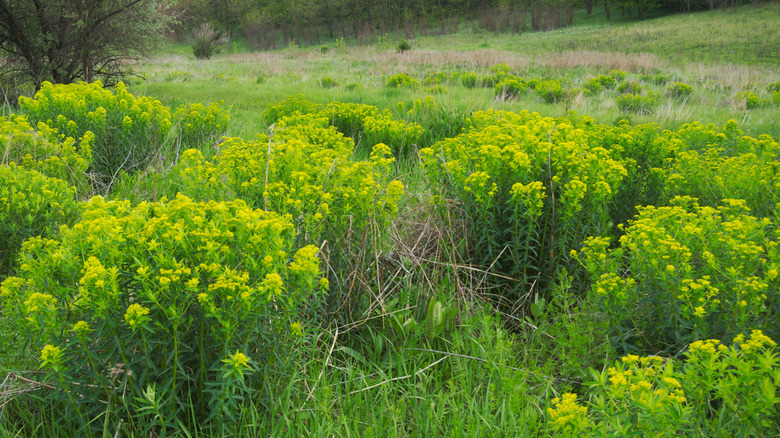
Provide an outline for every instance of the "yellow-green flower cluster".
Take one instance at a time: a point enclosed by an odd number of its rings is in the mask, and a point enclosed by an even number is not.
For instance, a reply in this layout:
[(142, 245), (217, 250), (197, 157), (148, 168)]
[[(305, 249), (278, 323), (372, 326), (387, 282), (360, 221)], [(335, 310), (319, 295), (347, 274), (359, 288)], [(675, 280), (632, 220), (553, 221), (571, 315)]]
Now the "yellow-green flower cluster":
[(335, 101), (328, 104), (322, 109), (321, 113), (329, 118), (330, 124), (334, 126), (346, 136), (354, 138), (362, 133), (364, 129), (364, 120), (377, 115), (379, 109), (375, 106), (352, 103), (346, 103)]
[(152, 154), (160, 150), (167, 139), (171, 126), (171, 111), (159, 101), (145, 97), (135, 98), (120, 81), (113, 92), (104, 88), (100, 82), (54, 85), (45, 81), (33, 98), (20, 97), (20, 105), (34, 122), (43, 122), (57, 130), (62, 137), (76, 139), (76, 150), (86, 159), (90, 148), (94, 158), (91, 162), (90, 170), (98, 174), (99, 182), (108, 183), (119, 169), (129, 171), (138, 170)]
[(381, 143), (389, 145), (393, 151), (393, 155), (397, 157), (407, 156), (414, 146), (418, 144), (424, 132), (424, 128), (415, 122), (409, 122), (402, 120), (395, 120), (387, 112), (374, 116), (369, 116), (363, 119), (363, 127), (364, 141), (371, 146)]
[[(669, 207), (640, 207), (638, 216), (624, 231), (619, 248), (609, 249), (604, 238), (588, 240), (579, 257), (591, 272), (592, 290), (597, 293), (615, 323), (628, 319), (636, 322), (636, 329), (643, 331), (641, 346), (657, 352), (666, 344), (679, 351), (686, 340), (730, 336), (754, 326), (776, 333), (778, 329), (771, 316), (780, 299), (776, 291), (778, 255), (771, 220), (752, 217), (741, 200), (726, 200), (717, 208), (699, 206), (695, 199), (677, 196)], [(618, 276), (618, 268), (627, 274)]]
[(90, 331), (90, 327), (88, 323), (87, 322), (82, 320), (77, 322), (72, 326), (72, 330), (77, 336), (82, 337), (86, 336), (89, 332)]
[(267, 300), (271, 301), (275, 297), (281, 296), (283, 292), (284, 285), (281, 276), (275, 273), (268, 273), (262, 282), (261, 289), (266, 293)]
[(223, 359), (222, 362), (226, 364), (226, 368), (225, 373), (229, 376), (234, 376), (240, 379), (243, 379), (245, 373), (251, 369), (249, 363), (251, 359), (243, 353), (237, 350), (235, 354), (229, 355), (227, 359)]
[[(34, 346), (56, 345), (64, 351), (61, 365), (123, 363), (128, 370), (146, 369), (141, 381), (127, 385), (128, 399), (139, 397), (149, 381), (172, 385), (176, 382), (196, 382), (203, 387), (224, 378), (219, 368), (203, 369), (202, 364), (220, 363), (226, 351), (247, 351), (230, 356), (232, 369), (243, 377), (251, 353), (260, 367), (265, 367), (264, 358), (274, 354), (284, 355), (292, 333), (288, 327), (301, 317), (298, 308), (313, 293), (321, 293), (318, 249), (310, 245), (294, 252), (295, 231), (289, 217), (251, 208), (242, 200), (227, 202), (195, 202), (181, 194), (172, 200), (134, 205), (128, 201), (107, 201), (97, 196), (84, 204), (82, 221), (70, 227), (62, 227), (57, 240), (34, 238), (25, 241), (22, 251), (24, 263), (17, 276), (5, 280), (0, 291), (4, 316), (16, 322)], [(65, 384), (90, 388), (102, 381), (105, 369), (93, 368), (65, 378)], [(213, 396), (205, 393), (184, 394), (192, 384), (167, 387), (179, 397), (206, 398)], [(54, 364), (55, 352), (42, 356), (43, 364)], [(268, 382), (245, 382), (257, 391)]]
[(276, 103), (269, 104), (264, 111), (264, 122), (269, 126), (276, 123), (284, 117), (309, 114), (319, 112), (323, 106), (309, 101), (301, 94), (293, 96), (289, 96), (285, 99)]
[(623, 279), (613, 272), (608, 272), (603, 274), (595, 281), (591, 287), (596, 294), (613, 300), (623, 305), (626, 303), (629, 296), (627, 292), (631, 287), (635, 285), (635, 281), (633, 278)]
[(88, 182), (85, 173), (92, 161), (91, 145), (95, 137), (90, 133), (81, 138), (78, 152), (73, 138), (62, 138), (55, 129), (51, 128), (43, 122), (39, 122), (36, 128), (32, 127), (25, 116), (16, 115), (0, 121), (0, 149), (4, 151), (3, 163), (15, 163), (21, 167), (38, 171), (49, 177), (61, 179), (77, 187), (80, 192), (87, 192)]
[(294, 336), (298, 337), (302, 336), (303, 332), (303, 328), (301, 322), (297, 321), (291, 324), (290, 325), (290, 331), (293, 335)]
[(265, 112), (266, 124), (289, 126), (293, 123), (300, 124), (300, 120), (311, 119), (323, 119), (343, 134), (356, 140), (360, 139), (362, 145), (367, 145), (369, 150), (379, 143), (389, 145), (393, 154), (397, 157), (407, 155), (421, 140), (425, 130), (420, 124), (409, 120), (415, 117), (420, 109), (435, 107), (432, 98), (426, 98), (425, 104), (418, 100), (413, 109), (409, 110), (406, 118), (398, 119), (394, 118), (389, 110), (380, 111), (377, 107), (363, 104), (332, 102), (324, 107), (306, 100), (302, 95), (290, 97), (276, 104), (269, 105)]
[(570, 393), (565, 393), (559, 398), (555, 398), (551, 400), (552, 407), (547, 409), (551, 422), (549, 426), (552, 431), (567, 436), (580, 436), (588, 431), (591, 422), (587, 414), (587, 407), (579, 405), (576, 400), (578, 395)]
[(670, 176), (665, 187), (666, 192), (676, 195), (686, 195), (698, 198), (701, 204), (712, 206), (719, 205), (723, 199), (743, 199), (754, 215), (761, 217), (771, 216), (780, 200), (780, 176), (776, 171), (775, 158), (780, 151), (780, 142), (768, 135), (762, 135), (757, 138), (746, 136), (737, 127), (737, 123), (732, 120), (719, 129), (712, 124), (705, 126), (697, 122), (684, 125), (676, 134), (688, 142), (687, 150), (681, 151), (672, 165)]
[(212, 102), (208, 106), (198, 103), (186, 105), (181, 105), (176, 111), (174, 115), (174, 123), (178, 124), (179, 132), (179, 141), (185, 147), (197, 148), (208, 142), (212, 142), (225, 132), (231, 119), (228, 110), (223, 109), (220, 104)]
[(146, 323), (149, 319), (148, 315), (150, 310), (146, 308), (139, 304), (135, 303), (129, 306), (126, 311), (124, 315), (124, 319), (127, 324), (134, 330), (138, 329)]
[[(673, 361), (654, 356), (641, 357), (634, 355), (628, 355), (615, 362), (613, 366), (601, 372), (590, 370), (594, 380), (587, 384), (592, 387), (590, 401), (587, 405), (591, 412), (592, 426), (592, 433), (604, 436), (624, 436), (634, 434), (646, 436), (668, 436), (681, 428), (689, 425), (692, 411), (685, 393), (685, 375), (675, 370)], [(583, 414), (585, 407), (581, 407)]]
[(56, 371), (61, 367), (63, 360), (63, 353), (62, 349), (56, 346), (46, 344), (42, 349), (40, 357), (41, 359), (41, 368), (51, 368)]
[(42, 329), (51, 328), (57, 316), (55, 313), (58, 309), (58, 301), (54, 296), (44, 293), (34, 292), (27, 297), (27, 299), (23, 302), (26, 313), (26, 319), (30, 326), (36, 329)]
[(245, 200), (255, 207), (289, 214), (294, 220), (301, 242), (319, 245), (323, 239), (335, 242), (336, 236), (343, 236), (346, 229), (361, 232), (372, 220), (383, 228), (397, 210), (397, 203), (403, 193), (403, 184), (390, 178), (393, 159), (387, 145), (377, 145), (368, 161), (354, 161), (351, 157), (354, 147), (353, 140), (342, 135), (320, 113), (281, 118), (271, 134), (260, 136), (253, 142), (237, 138), (226, 138), (221, 147), (221, 152), (211, 161), (206, 161), (199, 152), (192, 150), (185, 152), (177, 169), (181, 179), (184, 193), (201, 199), (210, 198), (223, 199), (237, 197)]
[(76, 202), (74, 188), (61, 180), (47, 177), (34, 170), (27, 170), (12, 163), (8, 165), (0, 165), (0, 249), (0, 277), (10, 274), (16, 263), (16, 257), (23, 241), (29, 238), (41, 235), (45, 237), (53, 235), (61, 225), (70, 223), (78, 216), (79, 208)]
[[(723, 345), (719, 340), (711, 339), (696, 341), (688, 346), (684, 371), (685, 384), (693, 407), (699, 415), (709, 418), (739, 418), (748, 429), (747, 435), (759, 436), (766, 435), (777, 424), (770, 419), (780, 401), (776, 394), (780, 391), (780, 359), (777, 354), (776, 342), (767, 336), (760, 330), (752, 329), (749, 336), (741, 334), (735, 337), (730, 347)], [(712, 406), (719, 406), (722, 413), (712, 412)]]
[(385, 86), (389, 88), (414, 87), (418, 85), (418, 81), (414, 78), (405, 73), (398, 73), (388, 77)]
[(734, 343), (739, 346), (740, 349), (743, 354), (748, 355), (759, 351), (768, 348), (776, 347), (777, 345), (772, 339), (767, 336), (760, 330), (752, 330), (750, 336), (746, 338), (745, 336), (740, 334), (734, 339)]
[(672, 403), (680, 404), (686, 401), (685, 395), (679, 380), (679, 375), (674, 373), (671, 365), (666, 366), (664, 359), (656, 356), (641, 357), (634, 355), (626, 355), (613, 367), (609, 367), (606, 372), (606, 389), (613, 401), (623, 401), (626, 409), (633, 409), (633, 404), (641, 408), (647, 408), (652, 415), (654, 409), (665, 409)]
[[(611, 159), (609, 153), (604, 148), (589, 148), (584, 130), (576, 129), (569, 121), (543, 117), (536, 113), (521, 112), (517, 114), (508, 112), (481, 111), (474, 114), (468, 121), (469, 127), (464, 134), (441, 142), (434, 147), (422, 150), (421, 155), (429, 173), (437, 178), (451, 175), (455, 182), (462, 184), (473, 172), (482, 171), (490, 175), (502, 190), (508, 190), (516, 183), (528, 184), (536, 181), (544, 183), (547, 188), (552, 182), (557, 186), (576, 180), (587, 188), (599, 182), (604, 182), (610, 187), (618, 187), (627, 171), (619, 162)], [(552, 170), (555, 181), (545, 182), (545, 170)]]
[(775, 430), (776, 424), (771, 420), (775, 407), (780, 401), (776, 394), (780, 387), (780, 360), (777, 356), (775, 342), (758, 330), (752, 330), (750, 336), (738, 335), (730, 348), (715, 339), (699, 340), (691, 343), (687, 348), (684, 360), (666, 359), (655, 356), (626, 355), (604, 371), (590, 370), (594, 380), (586, 384), (590, 387), (588, 402), (578, 405), (574, 394), (564, 394), (563, 400), (552, 399), (553, 408), (548, 409), (548, 429), (555, 432), (581, 436), (587, 434), (602, 436), (671, 436), (681, 430), (698, 430), (707, 435), (717, 430), (723, 431), (722, 418), (740, 418), (742, 433), (760, 436)]
[(569, 119), (555, 119), (528, 112), (481, 111), (473, 114), (462, 134), (421, 150), (420, 155), (429, 179), (436, 182), (442, 192), (440, 196), (454, 197), (459, 200), (470, 223), (470, 238), (477, 253), (476, 262), (502, 270), (501, 275), (521, 280), (514, 286), (526, 290), (534, 282), (536, 288), (543, 288), (563, 267), (571, 271), (577, 268), (570, 260), (570, 250), (578, 246), (588, 236), (609, 230), (609, 207), (611, 199), (627, 174), (625, 167), (583, 129), (578, 127)]
[(128, 120), (129, 123), (140, 122), (142, 129), (150, 129), (157, 135), (166, 134), (172, 125), (170, 111), (157, 100), (145, 97), (137, 98), (130, 94), (123, 83), (117, 84), (114, 92), (104, 88), (100, 82), (54, 85), (45, 81), (33, 98), (20, 97), (20, 105), (34, 120), (43, 121), (59, 130), (61, 134), (78, 139), (87, 131), (91, 131), (101, 140), (108, 126), (121, 126), (123, 121)]
[(496, 184), (490, 181), (490, 175), (482, 171), (477, 171), (468, 176), (464, 182), (463, 190), (474, 196), (474, 201), (480, 204), (485, 203), (496, 194), (498, 187)]
[(522, 204), (525, 208), (524, 214), (534, 219), (541, 214), (546, 196), (546, 189), (541, 181), (534, 181), (528, 184), (518, 183), (512, 184), (511, 193), (511, 202), (515, 204)]

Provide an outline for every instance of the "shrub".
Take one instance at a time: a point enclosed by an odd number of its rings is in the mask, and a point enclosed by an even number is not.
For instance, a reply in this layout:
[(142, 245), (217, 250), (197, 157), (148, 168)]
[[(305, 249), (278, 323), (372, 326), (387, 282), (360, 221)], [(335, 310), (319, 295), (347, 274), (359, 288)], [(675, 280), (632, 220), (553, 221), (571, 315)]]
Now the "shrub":
[(629, 113), (630, 112), (642, 114), (651, 114), (657, 104), (656, 94), (652, 92), (649, 92), (644, 95), (627, 93), (621, 95), (616, 98), (616, 103), (619, 109), (623, 112)]
[[(638, 213), (635, 207), (643, 205), (664, 205), (668, 200), (668, 193), (665, 188), (672, 164), (680, 149), (684, 148), (684, 142), (670, 131), (662, 130), (655, 124), (632, 125), (624, 120), (613, 126), (595, 124), (592, 118), (584, 117), (579, 120), (569, 117), (578, 129), (582, 129), (592, 147), (600, 146), (610, 151), (610, 156), (621, 163), (627, 169), (627, 174), (613, 196), (610, 205), (610, 215), (614, 225), (624, 224)], [(614, 228), (613, 233), (622, 234), (620, 229)]]
[(216, 103), (211, 102), (208, 106), (198, 103), (186, 105), (181, 105), (174, 114), (174, 119), (179, 127), (179, 134), (178, 138), (180, 143), (189, 147), (199, 147), (206, 144), (210, 145), (227, 130), (230, 119), (229, 112)]
[(76, 188), (78, 195), (82, 197), (91, 192), (91, 187), (86, 173), (92, 161), (92, 143), (95, 137), (90, 133), (84, 135), (80, 142), (80, 153), (76, 149), (76, 141), (72, 138), (61, 139), (56, 130), (51, 128), (43, 122), (39, 122), (37, 131), (30, 125), (25, 116), (12, 116), (0, 123), (0, 150), (4, 150), (2, 164), (14, 163), (26, 169), (36, 170), (49, 177), (64, 180)]
[(317, 112), (321, 109), (321, 105), (309, 101), (301, 94), (293, 96), (289, 96), (285, 99), (274, 104), (269, 104), (266, 108), (263, 114), (265, 124), (269, 126), (284, 117), (296, 114), (309, 114)]
[(437, 94), (435, 95), (448, 94), (449, 90), (445, 87), (441, 85), (434, 85), (426, 87), (425, 88), (424, 90), (428, 93)]
[(531, 79), (526, 79), (525, 81), (529, 89), (535, 90), (539, 85), (542, 81), (540, 79), (536, 78), (529, 78)]
[(589, 94), (597, 94), (603, 91), (604, 88), (599, 80), (595, 78), (591, 78), (583, 83), (582, 86)]
[(480, 83), (482, 87), (488, 88), (492, 88), (504, 78), (498, 78), (494, 76), (490, 75), (481, 75), (479, 78), (479, 85)]
[(324, 45), (320, 47), (320, 52), (323, 54), (327, 54), (330, 50), (329, 46), (328, 45)]
[[(197, 151), (186, 151), (177, 170), (182, 176), (182, 192), (198, 199), (231, 199), (235, 197), (246, 200), (252, 207), (292, 214), (300, 244), (321, 244), (323, 240), (333, 239), (345, 232), (352, 222), (353, 232), (362, 231), (373, 219), (382, 224), (395, 213), (395, 204), (399, 194), (386, 195), (391, 159), (385, 156), (390, 152), (386, 145), (376, 148), (370, 161), (352, 161), (354, 142), (328, 125), (327, 118), (319, 115), (283, 117), (271, 139), (266, 134), (251, 142), (236, 138), (226, 138), (218, 155), (211, 161), (204, 161)], [(383, 205), (384, 209), (377, 209), (377, 202)]]
[(412, 49), (412, 48), (411, 44), (404, 39), (403, 39), (398, 42), (398, 43), (396, 47), (397, 52), (400, 53), (404, 53), (404, 52)]
[(309, 114), (283, 118), (276, 123), (279, 129), (250, 141), (237, 138), (226, 138), (219, 153), (211, 160), (205, 160), (197, 150), (185, 151), (175, 170), (183, 193), (198, 199), (243, 199), (252, 207), (285, 212), (291, 216), (297, 231), (295, 248), (310, 244), (322, 247), (327, 256), (332, 290), (328, 303), (331, 311), (358, 312), (360, 307), (355, 304), (364, 297), (351, 291), (351, 282), (364, 272), (374, 255), (367, 233), (382, 233), (397, 212), (397, 203), (403, 193), (403, 184), (392, 180), (392, 159), (389, 147), (382, 144), (375, 146), (368, 160), (356, 161), (352, 158), (354, 142), (327, 124), (329, 119), (322, 114)]
[(741, 334), (734, 338), (731, 346), (727, 347), (716, 339), (692, 342), (688, 347), (683, 360), (664, 359), (657, 356), (626, 355), (604, 371), (591, 370), (593, 380), (587, 383), (590, 387), (588, 400), (584, 404), (577, 403), (577, 394), (567, 393), (551, 401), (552, 407), (548, 409), (547, 430), (567, 436), (669, 436), (687, 432), (710, 436), (768, 436), (776, 431), (776, 406), (779, 400), (775, 395), (780, 388), (777, 376), (780, 369), (774, 341), (759, 330), (753, 330), (748, 337)]
[(642, 81), (650, 83), (656, 85), (664, 85), (669, 82), (669, 78), (665, 75), (658, 73), (660, 74), (646, 74), (642, 76)]
[(685, 150), (696, 150), (703, 153), (714, 145), (718, 148), (722, 148), (722, 154), (732, 156), (749, 152), (756, 152), (754, 149), (755, 144), (750, 138), (745, 136), (743, 131), (738, 128), (738, 123), (733, 119), (728, 121), (720, 128), (713, 124), (704, 125), (699, 122), (695, 122), (683, 125), (676, 133), (678, 137), (685, 141), (686, 145)]
[(546, 103), (557, 103), (564, 100), (564, 90), (561, 81), (557, 80), (550, 80), (548, 81), (543, 81), (536, 85), (535, 90), (536, 95)]
[(735, 100), (738, 105), (746, 110), (754, 109), (760, 106), (761, 101), (758, 95), (752, 92), (748, 91), (741, 91), (735, 95)]
[[(664, 187), (668, 199), (675, 195), (687, 195), (698, 199), (700, 204), (713, 207), (719, 206), (723, 199), (743, 199), (751, 212), (759, 218), (772, 217), (776, 214), (776, 206), (780, 199), (780, 176), (776, 171), (773, 159), (780, 151), (780, 144), (767, 134), (757, 138), (745, 136), (739, 130), (728, 136), (717, 130), (712, 126), (705, 127), (700, 124), (691, 124), (683, 127), (686, 136), (692, 136), (694, 130), (708, 131), (715, 136), (698, 150), (693, 148), (680, 152), (671, 166)], [(739, 139), (728, 138), (732, 135), (738, 135)], [(696, 135), (707, 135), (701, 132)], [(727, 124), (725, 131), (730, 129)]]
[(490, 74), (480, 76), (478, 82), (484, 87), (494, 87), (505, 79), (511, 76), (511, 68), (507, 64), (502, 63), (491, 66), (490, 68)]
[(20, 168), (15, 163), (0, 166), (0, 278), (4, 278), (13, 272), (17, 264), (17, 256), (24, 240), (35, 236), (52, 237), (57, 233), (59, 226), (71, 223), (75, 220), (79, 211), (74, 189), (62, 180), (47, 177), (36, 171)]
[(609, 72), (609, 76), (614, 79), (618, 83), (623, 81), (624, 80), (626, 75), (625, 72), (619, 69), (614, 69), (616, 70), (612, 70)]
[(609, 230), (608, 204), (626, 172), (624, 167), (611, 158), (607, 150), (600, 147), (590, 148), (583, 129), (576, 129), (569, 120), (546, 118), (526, 112), (516, 113), (487, 111), (475, 113), (460, 136), (442, 141), (419, 152), (430, 181), (436, 181), (440, 191), (436, 193), (437, 199), (457, 199), (458, 210), (441, 212), (468, 220), (468, 234), (463, 236), (475, 264), (491, 267), (491, 271), (519, 281), (504, 285), (503, 293), (508, 305), (522, 305), (530, 289), (542, 296), (549, 290), (548, 285), (564, 270), (574, 274), (576, 266), (569, 257), (569, 249), (582, 241), (595, 230)]
[(505, 77), (510, 75), (511, 71), (511, 67), (504, 63), (499, 63), (490, 67), (490, 72), (492, 76), (500, 80)]
[(108, 190), (117, 176), (122, 172), (130, 172), (144, 169), (153, 156), (160, 154), (169, 138), (171, 123), (170, 110), (159, 101), (145, 97), (136, 98), (128, 92), (123, 83), (116, 84), (115, 93), (103, 88), (101, 82), (58, 85), (44, 82), (33, 99), (21, 97), (19, 101), (20, 105), (27, 113), (33, 123), (42, 122), (58, 130), (59, 134), (77, 139), (76, 148), (81, 155), (86, 156), (85, 141), (91, 146), (92, 161), (89, 169), (94, 175), (94, 182), (99, 190)]
[(671, 97), (678, 98), (686, 97), (691, 95), (694, 91), (693, 87), (688, 84), (681, 82), (675, 82), (667, 86), (667, 92)]
[(725, 200), (724, 205), (716, 208), (702, 207), (691, 197), (676, 197), (669, 207), (640, 207), (638, 216), (626, 228), (618, 248), (609, 249), (610, 240), (606, 238), (589, 238), (580, 254), (580, 258), (588, 268), (593, 282), (591, 290), (600, 301), (611, 322), (616, 345), (625, 350), (678, 353), (690, 342), (708, 338), (726, 339), (751, 328), (767, 329), (772, 336), (780, 335), (774, 320), (780, 308), (780, 296), (777, 292), (778, 269), (780, 265), (775, 233), (770, 220), (751, 217), (742, 200)]
[(192, 51), (195, 57), (200, 60), (206, 59), (210, 59), (212, 55), (219, 53), (220, 49), (219, 46), (225, 44), (229, 41), (229, 37), (224, 31), (215, 29), (208, 23), (202, 23), (193, 33)]
[(399, 73), (389, 77), (386, 83), (386, 87), (390, 88), (413, 87), (418, 86), (418, 81), (407, 74), (403, 73)]
[(461, 75), (461, 81), (464, 87), (469, 88), (475, 88), (478, 83), (478, 74), (471, 72), (466, 72)]
[(326, 88), (333, 88), (339, 85), (338, 84), (332, 77), (328, 76), (323, 76), (318, 82), (321, 87)]
[(385, 144), (389, 146), (392, 152), (395, 157), (407, 157), (411, 153), (413, 145), (418, 145), (421, 138), (424, 132), (424, 128), (415, 122), (409, 123), (403, 120), (395, 120), (391, 118), (389, 114), (385, 113), (375, 116), (370, 116), (364, 119), (364, 143), (371, 147), (378, 144)]
[(617, 92), (623, 94), (625, 93), (640, 94), (642, 90), (642, 86), (634, 81), (625, 81), (620, 83), (616, 88)]
[(611, 76), (601, 75), (594, 79), (599, 82), (605, 89), (613, 89), (616, 87), (617, 83), (616, 79)]
[(439, 85), (444, 83), (450, 81), (450, 79), (456, 78), (456, 76), (446, 72), (436, 72), (427, 75), (423, 81), (423, 85)]
[(771, 93), (776, 92), (780, 92), (780, 80), (770, 83), (767, 87), (767, 91)]
[(295, 352), (294, 339), (297, 308), (309, 300), (308, 295), (321, 288), (316, 247), (305, 247), (292, 254), (295, 231), (288, 218), (250, 208), (244, 201), (197, 203), (180, 195), (172, 201), (131, 206), (128, 201), (106, 202), (98, 196), (85, 204), (83, 221), (70, 228), (63, 228), (58, 239), (33, 238), (25, 243), (18, 277), (9, 277), (2, 285), (2, 302), (7, 315), (27, 330), (31, 345), (41, 351), (42, 366), (58, 389), (45, 394), (46, 399), (61, 399), (65, 405), (62, 420), (89, 429), (90, 420), (106, 414), (114, 424), (119, 420), (140, 434), (162, 436), (175, 432), (182, 424), (191, 428), (209, 420), (230, 427), (245, 397), (262, 397), (289, 378), (285, 365)]
[(364, 128), (364, 120), (368, 117), (375, 116), (378, 111), (377, 107), (368, 105), (353, 103), (344, 103), (335, 101), (327, 104), (321, 113), (329, 118), (331, 125), (336, 127), (341, 132), (347, 136), (353, 138), (357, 142), (362, 135)]
[(495, 95), (504, 98), (517, 98), (528, 89), (528, 88), (524, 80), (515, 76), (506, 76), (495, 85)]

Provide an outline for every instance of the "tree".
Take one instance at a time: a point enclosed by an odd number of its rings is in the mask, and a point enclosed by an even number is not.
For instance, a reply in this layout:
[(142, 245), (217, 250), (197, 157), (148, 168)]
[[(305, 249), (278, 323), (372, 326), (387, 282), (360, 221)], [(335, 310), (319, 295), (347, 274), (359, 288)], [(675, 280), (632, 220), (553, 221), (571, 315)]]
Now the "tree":
[(170, 0), (0, 0), (0, 79), (7, 83), (8, 78), (31, 83), (37, 90), (43, 81), (58, 83), (70, 83), (82, 80), (89, 82), (99, 79), (107, 85), (115, 83), (127, 74), (127, 60), (143, 55), (160, 42), (162, 33), (173, 19), (167, 12)]

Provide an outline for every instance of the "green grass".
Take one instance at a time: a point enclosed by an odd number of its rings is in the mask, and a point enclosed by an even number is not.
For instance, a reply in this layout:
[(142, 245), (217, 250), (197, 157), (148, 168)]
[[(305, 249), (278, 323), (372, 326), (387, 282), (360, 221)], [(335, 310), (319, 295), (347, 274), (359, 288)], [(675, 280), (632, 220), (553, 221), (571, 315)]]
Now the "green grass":
[[(746, 111), (733, 97), (741, 90), (754, 87), (762, 98), (769, 98), (765, 85), (780, 78), (780, 70), (776, 62), (780, 45), (780, 4), (770, 3), (757, 8), (752, 7), (661, 17), (642, 21), (604, 20), (599, 11), (572, 27), (544, 33), (506, 34), (497, 35), (465, 29), (454, 35), (422, 37), (414, 41), (414, 49), (401, 55), (390, 50), (379, 51), (375, 45), (348, 47), (340, 52), (334, 49), (323, 55), (318, 46), (287, 49), (258, 53), (225, 51), (211, 60), (198, 62), (180, 43), (173, 50), (137, 66), (136, 71), (144, 76), (146, 80), (133, 82), (132, 92), (154, 96), (172, 107), (182, 103), (222, 101), (233, 107), (233, 126), (230, 135), (249, 135), (265, 128), (260, 116), (266, 105), (295, 94), (303, 94), (311, 101), (325, 103), (335, 100), (368, 104), (395, 110), (399, 102), (409, 104), (430, 94), (451, 113), (466, 114), (483, 109), (528, 110), (551, 116), (563, 116), (571, 110), (593, 117), (600, 123), (611, 123), (626, 117), (633, 123), (659, 123), (662, 128), (675, 129), (684, 123), (699, 120), (722, 124), (731, 119), (737, 120), (746, 133), (756, 136), (761, 134), (780, 135), (777, 119), (778, 107), (769, 105)], [(403, 71), (421, 82), (429, 73), (470, 71), (485, 75), (495, 63), (508, 63), (516, 75), (544, 79), (560, 78), (575, 87), (585, 80), (618, 68), (628, 72), (631, 80), (638, 80), (641, 74), (659, 72), (670, 78), (691, 84), (696, 91), (686, 99), (661, 98), (655, 111), (646, 115), (620, 113), (615, 104), (616, 91), (593, 96), (573, 96), (562, 103), (546, 104), (531, 93), (509, 101), (497, 101), (491, 88), (466, 89), (458, 80), (441, 84), (444, 89), (418, 88), (387, 89), (383, 86), (386, 77)], [(319, 82), (324, 75), (333, 78), (338, 86), (324, 89)], [(665, 86), (649, 86), (648, 90), (665, 93)]]
[(572, 26), (542, 33), (527, 32), (520, 35), (495, 35), (488, 32), (467, 30), (453, 36), (447, 36), (444, 43), (440, 37), (426, 37), (415, 40), (415, 47), (441, 47), (452, 50), (475, 50), (488, 47), (522, 54), (543, 55), (553, 52), (577, 51), (616, 52), (630, 54), (650, 53), (679, 65), (693, 62), (709, 64), (745, 64), (775, 67), (780, 56), (780, 30), (777, 25), (780, 6), (777, 2), (769, 2), (756, 7), (751, 6), (673, 15), (657, 15), (642, 21), (629, 17), (621, 17), (619, 11), (613, 11), (611, 19), (607, 21), (602, 8), (596, 7), (592, 16), (587, 16), (581, 11), (576, 15)]
[(653, 53), (676, 63), (689, 62), (740, 64), (775, 66), (780, 58), (780, 28), (776, 25), (780, 11), (780, 4), (774, 2), (755, 7), (742, 7), (736, 10), (730, 9), (676, 15), (634, 23), (594, 30), (582, 35), (568, 35), (561, 38), (556, 47), (560, 50), (601, 50), (629, 53)]

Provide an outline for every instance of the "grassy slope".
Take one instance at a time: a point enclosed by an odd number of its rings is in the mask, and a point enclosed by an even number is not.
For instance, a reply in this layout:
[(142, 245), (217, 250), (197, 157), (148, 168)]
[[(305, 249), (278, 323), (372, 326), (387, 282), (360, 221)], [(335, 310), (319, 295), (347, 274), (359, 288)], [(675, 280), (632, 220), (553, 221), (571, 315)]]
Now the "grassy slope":
[[(293, 94), (303, 93), (308, 99), (323, 103), (334, 100), (364, 103), (392, 109), (400, 102), (409, 102), (437, 92), (426, 89), (400, 90), (382, 88), (385, 76), (405, 71), (421, 80), (428, 74), (434, 72), (472, 71), (485, 74), (489, 67), (500, 62), (509, 64), (516, 74), (544, 79), (561, 78), (573, 84), (616, 68), (635, 73), (661, 72), (672, 79), (690, 83), (697, 91), (684, 101), (663, 100), (653, 115), (628, 115), (634, 123), (655, 122), (671, 130), (689, 121), (700, 120), (721, 124), (730, 119), (738, 120), (748, 134), (780, 136), (780, 129), (775, 122), (778, 108), (759, 108), (748, 112), (733, 98), (738, 91), (750, 89), (767, 99), (766, 84), (780, 79), (780, 67), (777, 62), (780, 44), (780, 3), (771, 3), (758, 8), (744, 7), (738, 9), (661, 17), (640, 22), (623, 20), (606, 21), (599, 10), (592, 17), (582, 17), (575, 26), (551, 32), (515, 35), (475, 32), (463, 26), (458, 34), (443, 36), (425, 36), (412, 41), (414, 49), (403, 54), (374, 46), (352, 47), (324, 54), (316, 47), (293, 48), (261, 53), (239, 52), (220, 55), (209, 61), (196, 61), (181, 44), (138, 67), (148, 80), (133, 85), (132, 92), (154, 96), (171, 105), (193, 102), (223, 101), (234, 106), (234, 134), (254, 133), (263, 128), (260, 115), (266, 105)], [(453, 112), (465, 113), (488, 108), (537, 111), (545, 115), (560, 116), (571, 110), (594, 117), (601, 122), (610, 123), (627, 116), (616, 109), (613, 94), (590, 97), (579, 96), (560, 104), (545, 104), (530, 94), (513, 101), (495, 101), (492, 89), (466, 89), (456, 82), (443, 84), (448, 93), (437, 95), (439, 103)], [(324, 76), (332, 77), (339, 85), (328, 90), (317, 83)], [(654, 88), (659, 93), (666, 91), (663, 86)]]
[(750, 7), (670, 16), (645, 22), (593, 30), (582, 38), (570, 34), (561, 38), (557, 45), (557, 49), (568, 50), (586, 49), (591, 50), (611, 50), (628, 53), (653, 53), (678, 63), (691, 62), (764, 65), (777, 67), (780, 56), (780, 28), (776, 25), (780, 16), (780, 3), (771, 3), (757, 8)]
[(501, 36), (496, 38), (478, 37), (474, 39), (448, 39), (453, 47), (475, 49), (486, 46), (528, 54), (546, 54), (550, 52), (577, 51), (581, 50), (628, 53), (650, 53), (681, 66), (690, 62), (709, 64), (745, 64), (777, 67), (780, 56), (780, 29), (777, 25), (780, 18), (780, 3), (774, 2), (757, 7), (747, 6), (739, 8), (662, 16), (641, 21), (631, 20), (613, 15), (612, 20), (606, 20), (601, 9), (597, 8), (592, 16), (578, 16), (573, 26), (546, 33), (526, 33), (517, 37)]

